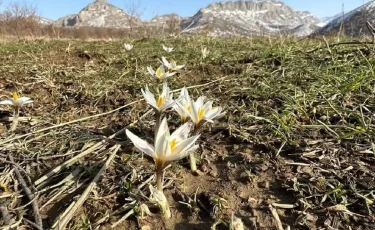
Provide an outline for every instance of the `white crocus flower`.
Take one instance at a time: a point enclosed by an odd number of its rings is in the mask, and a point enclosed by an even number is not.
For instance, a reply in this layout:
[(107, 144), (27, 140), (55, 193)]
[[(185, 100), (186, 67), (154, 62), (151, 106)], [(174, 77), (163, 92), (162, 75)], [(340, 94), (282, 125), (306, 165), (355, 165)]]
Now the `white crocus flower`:
[(14, 111), (13, 119), (12, 121), (12, 125), (10, 129), (10, 131), (15, 131), (17, 127), (19, 118), (19, 110), (23, 105), (28, 104), (33, 102), (34, 101), (30, 99), (32, 98), (26, 97), (19, 97), (17, 93), (15, 91), (12, 96), (12, 98), (7, 99), (9, 100), (0, 101), (0, 105), (10, 105), (13, 107)]
[[(185, 100), (190, 100), (190, 106), (184, 106), (180, 103), (178, 103), (179, 109), (184, 110), (185, 114), (189, 114), (190, 119), (195, 124), (194, 130), (194, 134), (198, 134), (202, 127), (205, 122), (209, 122), (213, 123), (215, 119), (216, 120), (224, 116), (226, 112), (222, 112), (222, 107), (212, 107), (213, 102), (211, 101), (204, 102), (206, 97), (200, 96), (195, 102), (189, 98)], [(193, 173), (197, 173), (196, 159), (193, 152), (189, 155), (190, 167)], [(186, 92), (183, 93), (186, 94)]]
[(162, 57), (162, 63), (166, 68), (167, 66), (168, 70), (173, 71), (178, 71), (185, 67), (185, 65), (177, 65), (176, 61), (174, 60), (173, 60), (170, 62), (167, 61), (165, 57)]
[(133, 49), (133, 45), (131, 44), (126, 44), (128, 43), (124, 44), (124, 48), (128, 51), (129, 51)]
[(181, 89), (181, 90), (179, 98), (178, 97), (177, 102), (173, 107), (177, 112), (180, 116), (180, 117), (183, 122), (187, 122), (190, 116), (191, 108), (191, 99), (189, 95), (188, 91), (186, 87), (185, 87)]
[(154, 77), (159, 80), (164, 80), (176, 74), (176, 72), (173, 72), (171, 73), (167, 71), (166, 73), (164, 66), (162, 65), (155, 71), (151, 68), (153, 67), (147, 67), (148, 72)]
[(203, 58), (205, 58), (209, 55), (210, 51), (205, 47), (203, 47), (201, 51), (202, 53)]
[(26, 97), (19, 97), (17, 93), (13, 93), (12, 98), (7, 99), (9, 100), (0, 101), (0, 105), (10, 105), (16, 107), (21, 107), (26, 104), (32, 103), (34, 101), (30, 99), (32, 98)]
[(162, 45), (163, 49), (168, 53), (170, 53), (175, 50), (174, 49), (173, 47), (167, 47), (164, 45)]
[[(212, 106), (213, 102), (211, 101), (204, 102), (206, 97), (202, 96), (195, 101), (191, 101), (190, 105), (191, 107), (190, 113), (190, 117), (192, 121), (195, 125), (197, 129), (205, 122), (208, 122), (213, 123), (215, 119), (216, 120), (219, 119), (225, 115), (225, 112), (222, 112), (222, 108), (220, 107), (214, 107)], [(187, 112), (189, 110), (185, 109), (186, 113)]]
[[(194, 151), (199, 147), (195, 143), (199, 137), (199, 135), (188, 137), (191, 129), (192, 125), (191, 123), (186, 123), (180, 127), (171, 134), (168, 127), (166, 118), (164, 118), (161, 123), (157, 132), (154, 142), (154, 146), (143, 140), (128, 130), (126, 130), (126, 135), (138, 149), (153, 158), (155, 162), (156, 166), (156, 171), (158, 172), (162, 171), (166, 167), (173, 161), (179, 160), (189, 155), (193, 151)], [(162, 189), (159, 183), (158, 190)]]
[(171, 214), (168, 202), (163, 192), (163, 170), (173, 161), (179, 160), (189, 155), (199, 147), (195, 143), (199, 137), (199, 135), (188, 137), (192, 126), (192, 123), (186, 123), (180, 127), (171, 134), (168, 127), (166, 118), (164, 118), (157, 131), (154, 141), (154, 146), (143, 140), (128, 130), (126, 130), (126, 135), (132, 142), (136, 148), (153, 158), (156, 165), (156, 173), (157, 189), (150, 188), (154, 198), (154, 199), (160, 206), (166, 219), (170, 219)]
[(163, 83), (162, 93), (156, 98), (154, 94), (150, 92), (150, 91), (147, 85), (145, 89), (146, 90), (141, 90), (144, 97), (147, 103), (153, 107), (157, 112), (161, 113), (170, 108), (174, 105), (175, 101), (173, 99), (173, 93), (171, 93), (169, 87), (168, 87), (166, 82)]

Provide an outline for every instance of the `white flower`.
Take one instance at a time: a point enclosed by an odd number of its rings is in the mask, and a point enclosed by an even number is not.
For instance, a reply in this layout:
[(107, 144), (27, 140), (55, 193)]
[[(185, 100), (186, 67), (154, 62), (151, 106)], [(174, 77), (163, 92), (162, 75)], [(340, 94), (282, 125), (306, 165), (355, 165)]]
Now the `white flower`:
[(168, 87), (166, 82), (164, 82), (162, 92), (156, 99), (154, 94), (150, 92), (150, 91), (147, 85), (145, 89), (146, 90), (141, 90), (144, 97), (147, 103), (152, 106), (155, 110), (161, 113), (170, 108), (176, 103), (173, 99), (173, 93), (171, 93), (169, 87)]
[(176, 61), (172, 60), (171, 62), (168, 62), (165, 57), (162, 57), (162, 62), (164, 66), (168, 68), (168, 70), (174, 71), (178, 71), (182, 69), (185, 65), (177, 65)]
[(133, 49), (133, 45), (131, 44), (129, 44), (125, 43), (124, 46), (124, 48), (128, 51), (132, 50)]
[(20, 107), (26, 104), (32, 103), (34, 101), (30, 99), (32, 98), (26, 97), (19, 97), (17, 93), (13, 93), (12, 98), (7, 99), (9, 100), (0, 101), (0, 105), (11, 105), (15, 107)]
[(165, 51), (169, 53), (175, 50), (174, 49), (173, 47), (167, 47), (164, 45), (162, 45), (162, 46)]
[(150, 74), (154, 77), (160, 80), (163, 80), (172, 76), (176, 74), (176, 72), (173, 72), (171, 73), (167, 71), (166, 73), (164, 66), (162, 65), (155, 71), (151, 68), (153, 67), (148, 66), (147, 69)]
[(205, 58), (209, 55), (210, 51), (205, 47), (202, 47), (202, 50), (201, 50), (203, 58)]
[(187, 156), (198, 148), (198, 145), (195, 145), (196, 140), (199, 138), (199, 135), (188, 137), (190, 131), (192, 126), (191, 123), (186, 123), (173, 132), (170, 136), (170, 134), (166, 118), (164, 118), (161, 123), (157, 132), (154, 142), (154, 147), (146, 141), (141, 139), (128, 130), (126, 130), (126, 134), (128, 138), (132, 141), (136, 148), (153, 158), (156, 164), (156, 169), (163, 169), (168, 166), (170, 162), (174, 161), (179, 160)]
[(213, 102), (211, 101), (204, 102), (206, 97), (202, 96), (195, 101), (195, 102), (191, 100), (190, 105), (190, 111), (185, 107), (179, 107), (183, 109), (184, 109), (186, 113), (189, 113), (191, 121), (195, 124), (196, 127), (198, 127), (204, 123), (204, 122), (208, 122), (213, 123), (215, 119), (216, 120), (220, 119), (221, 118), (225, 115), (225, 112), (222, 112), (222, 108), (220, 107), (214, 107), (212, 106)]
[(191, 110), (191, 99), (189, 95), (188, 91), (186, 87), (184, 87), (183, 89), (182, 87), (178, 100), (177, 98), (177, 102), (173, 107), (177, 112), (180, 116), (182, 121), (185, 122), (189, 119)]

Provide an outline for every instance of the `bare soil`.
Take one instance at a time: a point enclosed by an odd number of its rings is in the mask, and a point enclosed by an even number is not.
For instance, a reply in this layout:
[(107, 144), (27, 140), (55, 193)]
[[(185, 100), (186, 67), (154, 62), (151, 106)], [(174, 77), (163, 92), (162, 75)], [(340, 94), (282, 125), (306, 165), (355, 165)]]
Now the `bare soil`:
[[(126, 220), (120, 222), (114, 229), (174, 229), (178, 230), (229, 229), (233, 216), (241, 219), (247, 229), (277, 229), (275, 218), (269, 209), (275, 208), (284, 228), (299, 229), (375, 229), (375, 192), (374, 113), (375, 109), (374, 80), (375, 51), (371, 44), (360, 43), (353, 45), (336, 45), (329, 49), (320, 39), (292, 40), (283, 39), (270, 41), (238, 39), (224, 40), (205, 38), (183, 38), (174, 40), (145, 39), (133, 41), (134, 49), (129, 52), (124, 51), (120, 42), (45, 41), (29, 42), (10, 42), (2, 44), (0, 50), (0, 97), (5, 100), (14, 91), (34, 99), (33, 105), (22, 107), (20, 124), (15, 134), (8, 133), (13, 108), (0, 106), (0, 207), (6, 207), (13, 223), (23, 218), (33, 222), (35, 216), (20, 184), (14, 174), (14, 164), (10, 163), (8, 155), (12, 155), (30, 187), (46, 173), (125, 127), (152, 142), (153, 130), (153, 115), (142, 117), (150, 108), (142, 100), (141, 90), (147, 83), (152, 89), (158, 85), (147, 73), (146, 66), (159, 67), (158, 57), (165, 56), (186, 65), (185, 70), (170, 81), (170, 87), (175, 90), (185, 86), (195, 86), (190, 91), (194, 98), (203, 94), (227, 111), (226, 117), (210, 127), (206, 126), (199, 141), (200, 147), (198, 151), (200, 176), (191, 175), (187, 159), (174, 163), (166, 172), (165, 191), (173, 214), (170, 220), (163, 220), (159, 210), (149, 199), (149, 184), (155, 185), (153, 160), (137, 152), (122, 132), (70, 166), (63, 169), (35, 187), (44, 229), (50, 229), (71, 204), (78, 199), (97, 174), (111, 153), (110, 148), (117, 144), (121, 146), (110, 166), (100, 177), (97, 184), (68, 224), (69, 229), (108, 229), (128, 213)], [(175, 112), (168, 111), (170, 129), (181, 125)], [(207, 46), (211, 52), (207, 59), (201, 60), (200, 46)], [(177, 49), (174, 53), (166, 54), (161, 48), (161, 44), (169, 44)], [(31, 228), (29, 223), (21, 220), (19, 226)], [(72, 180), (66, 180), (72, 172), (78, 173)]]

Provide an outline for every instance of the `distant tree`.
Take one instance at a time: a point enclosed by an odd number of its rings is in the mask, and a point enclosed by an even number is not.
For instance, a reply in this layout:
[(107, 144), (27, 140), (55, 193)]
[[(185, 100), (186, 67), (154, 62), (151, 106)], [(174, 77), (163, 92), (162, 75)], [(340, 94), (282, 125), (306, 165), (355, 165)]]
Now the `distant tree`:
[(40, 29), (39, 18), (36, 5), (30, 4), (25, 2), (21, 3), (17, 2), (11, 2), (7, 7), (0, 15), (1, 26), (3, 31), (7, 34), (15, 35), (19, 37), (24, 36), (34, 36)]
[(169, 15), (165, 22), (167, 26), (167, 28), (170, 32), (171, 34), (176, 35), (179, 31), (180, 33), (180, 17), (179, 19), (178, 15), (172, 15), (174, 14), (170, 15)]
[(141, 17), (143, 14), (145, 10), (140, 0), (132, 0), (130, 1), (125, 1), (125, 11), (128, 15), (128, 23), (130, 31), (131, 32), (133, 32), (134, 26), (135, 28), (136, 23)]

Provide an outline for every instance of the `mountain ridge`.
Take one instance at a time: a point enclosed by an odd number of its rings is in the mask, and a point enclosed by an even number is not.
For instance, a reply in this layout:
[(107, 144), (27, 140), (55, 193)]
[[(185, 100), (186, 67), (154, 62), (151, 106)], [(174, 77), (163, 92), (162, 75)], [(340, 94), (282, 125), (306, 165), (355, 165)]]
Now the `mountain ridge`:
[(343, 15), (337, 17), (332, 20), (319, 30), (314, 33), (320, 35), (328, 34), (333, 32), (342, 31), (342, 33), (346, 35), (351, 36), (370, 35), (369, 31), (367, 30), (366, 21), (368, 21), (372, 24), (375, 24), (375, 0), (372, 0), (348, 12)]
[(141, 22), (138, 18), (130, 16), (126, 13), (120, 8), (113, 5), (109, 3), (105, 0), (97, 0), (89, 4), (85, 7), (77, 14), (71, 14), (60, 18), (53, 23), (57, 26), (68, 27), (80, 27), (85, 26), (100, 27), (123, 28), (128, 28), (135, 25), (139, 25)]
[(247, 1), (225, 2), (211, 3), (206, 7), (199, 10), (194, 16), (182, 21), (182, 29), (187, 29), (191, 32), (202, 30), (208, 30), (208, 34), (215, 36), (226, 36), (232, 34), (247, 36), (251, 34), (258, 35), (268, 35), (293, 33), (298, 28), (306, 28), (293, 35), (300, 36), (307, 35), (313, 31), (313, 27), (322, 22), (316, 17), (306, 11), (295, 11), (283, 2), (279, 1), (263, 0), (265, 1)]
[[(375, 13), (375, 0), (365, 4), (345, 14), (340, 13), (332, 17), (328, 17), (323, 20), (316, 17), (307, 11), (298, 11), (281, 1), (275, 0), (262, 0), (230, 1), (214, 2), (198, 10), (197, 13), (190, 17), (183, 17), (174, 13), (164, 15), (160, 15), (146, 21), (142, 21), (136, 17), (132, 17), (120, 8), (110, 3), (106, 0), (96, 0), (85, 7), (77, 13), (64, 16), (53, 22), (53, 25), (65, 27), (83, 27), (81, 26), (97, 27), (127, 28), (141, 26), (146, 26), (165, 27), (172, 26), (177, 30), (183, 30), (189, 33), (204, 33), (213, 36), (229, 37), (233, 36), (268, 35), (283, 35), (306, 36), (312, 34), (324, 34), (335, 29), (337, 30), (342, 19), (349, 25), (351, 20), (351, 16), (355, 16), (356, 22), (363, 14), (368, 15), (372, 12)], [(351, 25), (351, 28), (344, 28), (349, 35), (358, 34), (359, 32), (355, 32), (355, 26)], [(51, 24), (50, 20), (43, 18), (40, 20), (43, 25)], [(366, 13), (357, 13), (368, 8), (374, 9)], [(362, 16), (362, 24), (359, 28), (363, 31), (365, 29)], [(370, 18), (370, 22), (375, 23), (375, 15), (374, 18)]]

